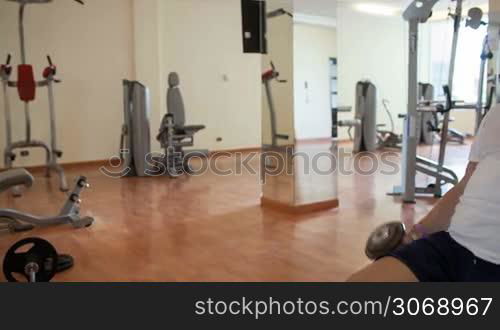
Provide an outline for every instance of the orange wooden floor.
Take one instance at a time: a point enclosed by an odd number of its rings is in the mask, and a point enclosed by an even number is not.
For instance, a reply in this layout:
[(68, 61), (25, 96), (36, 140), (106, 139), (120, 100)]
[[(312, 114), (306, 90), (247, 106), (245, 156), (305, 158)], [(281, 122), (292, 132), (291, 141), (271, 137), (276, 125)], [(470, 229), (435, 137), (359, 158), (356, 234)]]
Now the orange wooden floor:
[[(95, 216), (95, 225), (89, 229), (76, 230), (66, 226), (39, 229), (23, 234), (1, 234), (0, 239), (0, 257), (15, 242), (25, 237), (37, 236), (50, 240), (60, 252), (72, 254), (76, 260), (75, 268), (56, 277), (54, 281), (341, 281), (368, 262), (363, 252), (364, 244), (369, 233), (379, 224), (403, 218), (407, 222), (412, 222), (430, 209), (435, 200), (429, 199), (420, 200), (416, 205), (402, 206), (396, 199), (385, 195), (399, 180), (399, 175), (386, 175), (379, 173), (370, 176), (339, 175), (339, 196), (341, 205), (340, 209), (305, 215), (291, 215), (263, 209), (259, 206), (260, 190), (258, 175), (251, 174), (223, 177), (207, 174), (199, 177), (183, 178), (113, 179), (103, 176), (96, 167), (82, 167), (68, 171), (68, 177), (73, 178), (80, 174), (87, 175), (93, 187), (83, 194), (83, 212)], [(54, 214), (62, 204), (65, 196), (57, 190), (56, 182), (37, 176), (37, 184), (20, 199), (14, 199), (4, 193), (0, 198), (0, 207), (17, 208), (37, 214)], [(462, 175), (470, 146), (450, 146), (448, 163)], [(423, 155), (438, 151), (437, 147), (421, 149)], [(227, 159), (225, 166), (233, 166)]]

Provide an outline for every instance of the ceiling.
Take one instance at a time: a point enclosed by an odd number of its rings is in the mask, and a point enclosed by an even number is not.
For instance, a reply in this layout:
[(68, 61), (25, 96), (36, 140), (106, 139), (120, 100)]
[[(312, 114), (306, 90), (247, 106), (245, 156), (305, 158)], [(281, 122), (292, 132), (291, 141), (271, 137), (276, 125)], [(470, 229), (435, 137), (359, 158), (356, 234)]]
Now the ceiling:
[[(296, 13), (315, 16), (323, 16), (332, 18), (336, 18), (337, 7), (339, 4), (343, 5), (347, 5), (355, 3), (381, 3), (403, 9), (413, 0), (294, 0), (294, 10)], [(489, 0), (465, 0), (466, 5), (476, 5), (487, 4)], [(450, 2), (449, 0), (445, 1), (440, 1), (436, 8), (441, 9), (445, 9), (449, 6)], [(273, 1), (289, 1), (287, 0), (270, 0)]]
[(324, 16), (334, 18), (336, 17), (337, 7), (337, 0), (294, 0), (294, 12), (306, 15), (320, 16)]

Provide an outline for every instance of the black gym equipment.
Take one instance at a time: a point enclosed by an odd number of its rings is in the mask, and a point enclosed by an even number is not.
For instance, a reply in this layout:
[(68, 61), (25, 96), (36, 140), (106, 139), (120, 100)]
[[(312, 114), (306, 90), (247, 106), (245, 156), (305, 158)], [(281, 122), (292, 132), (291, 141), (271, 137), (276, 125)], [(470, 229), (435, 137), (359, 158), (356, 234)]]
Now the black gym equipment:
[(386, 256), (393, 251), (403, 244), (403, 240), (406, 232), (404, 224), (400, 222), (390, 222), (392, 223), (387, 223), (377, 228), (370, 236), (367, 242), (365, 250), (366, 256), (371, 260), (377, 260), (382, 257)]
[[(28, 238), (15, 243), (8, 251), (3, 262), (3, 271), (6, 279), (10, 282), (20, 282), (18, 278), (13, 275), (18, 274), (25, 278), (29, 282), (50, 282), (57, 273), (72, 268), (74, 264), (74, 258), (68, 255), (59, 255), (54, 246), (47, 241), (39, 238)], [(28, 248), (27, 252), (19, 252)]]
[(243, 47), (244, 53), (254, 53), (267, 54), (267, 46), (266, 31), (267, 27), (266, 12), (266, 2), (259, 0), (241, 0), (242, 16), (242, 25)]

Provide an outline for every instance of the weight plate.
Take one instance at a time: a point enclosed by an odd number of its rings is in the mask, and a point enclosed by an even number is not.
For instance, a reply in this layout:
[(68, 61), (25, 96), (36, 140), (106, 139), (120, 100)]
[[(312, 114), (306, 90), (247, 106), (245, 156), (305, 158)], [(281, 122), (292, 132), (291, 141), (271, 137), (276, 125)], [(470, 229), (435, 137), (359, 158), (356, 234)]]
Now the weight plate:
[(74, 266), (74, 259), (72, 256), (64, 254), (62, 254), (58, 256), (57, 273), (63, 272), (70, 269)]
[[(26, 274), (26, 266), (31, 263), (35, 263), (38, 267), (38, 271), (36, 274), (36, 282), (49, 282), (54, 276), (56, 274), (58, 261), (58, 254), (54, 247), (48, 242), (39, 238), (27, 238), (13, 245), (8, 251), (4, 259), (3, 266), (3, 271), (6, 279), (10, 282), (19, 282), (12, 274), (19, 274), (25, 277), (29, 282), (29, 274)], [(32, 247), (26, 252), (18, 252), (20, 249), (30, 245)]]
[(405, 235), (405, 228), (403, 224), (399, 222), (392, 222), (383, 225), (377, 228), (370, 236), (367, 242), (365, 252), (368, 258), (372, 260), (376, 260), (387, 255), (396, 249), (400, 246)]

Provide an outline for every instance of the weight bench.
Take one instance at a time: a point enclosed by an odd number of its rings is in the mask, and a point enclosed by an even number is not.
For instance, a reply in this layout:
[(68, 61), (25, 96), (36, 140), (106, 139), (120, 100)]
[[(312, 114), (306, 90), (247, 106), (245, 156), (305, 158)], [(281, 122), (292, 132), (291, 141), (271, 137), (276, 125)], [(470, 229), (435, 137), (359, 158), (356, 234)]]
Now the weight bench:
[(184, 147), (194, 147), (194, 135), (206, 128), (204, 125), (186, 125), (186, 120), (185, 109), (182, 95), (179, 87), (180, 83), (179, 75), (175, 72), (171, 72), (168, 78), (169, 87), (167, 93), (167, 113), (162, 121), (157, 139), (161, 143), (161, 147), (165, 150), (164, 161), (168, 174), (174, 176), (184, 173), (193, 173), (188, 163), (190, 158), (195, 157), (208, 157), (208, 150), (185, 151)]
[[(76, 228), (82, 228), (91, 226), (94, 220), (92, 217), (80, 217), (80, 203), (81, 205), (80, 192), (89, 186), (85, 177), (78, 177), (74, 190), (70, 193), (66, 202), (58, 215), (50, 217), (42, 217), (33, 215), (10, 209), (4, 209), (0, 208), (0, 231), (19, 232), (27, 231), (32, 229), (36, 226), (46, 226), (70, 223)], [(32, 175), (24, 169), (15, 169), (0, 173), (0, 193), (17, 186), (24, 186), (28, 188), (33, 185), (34, 179)]]

